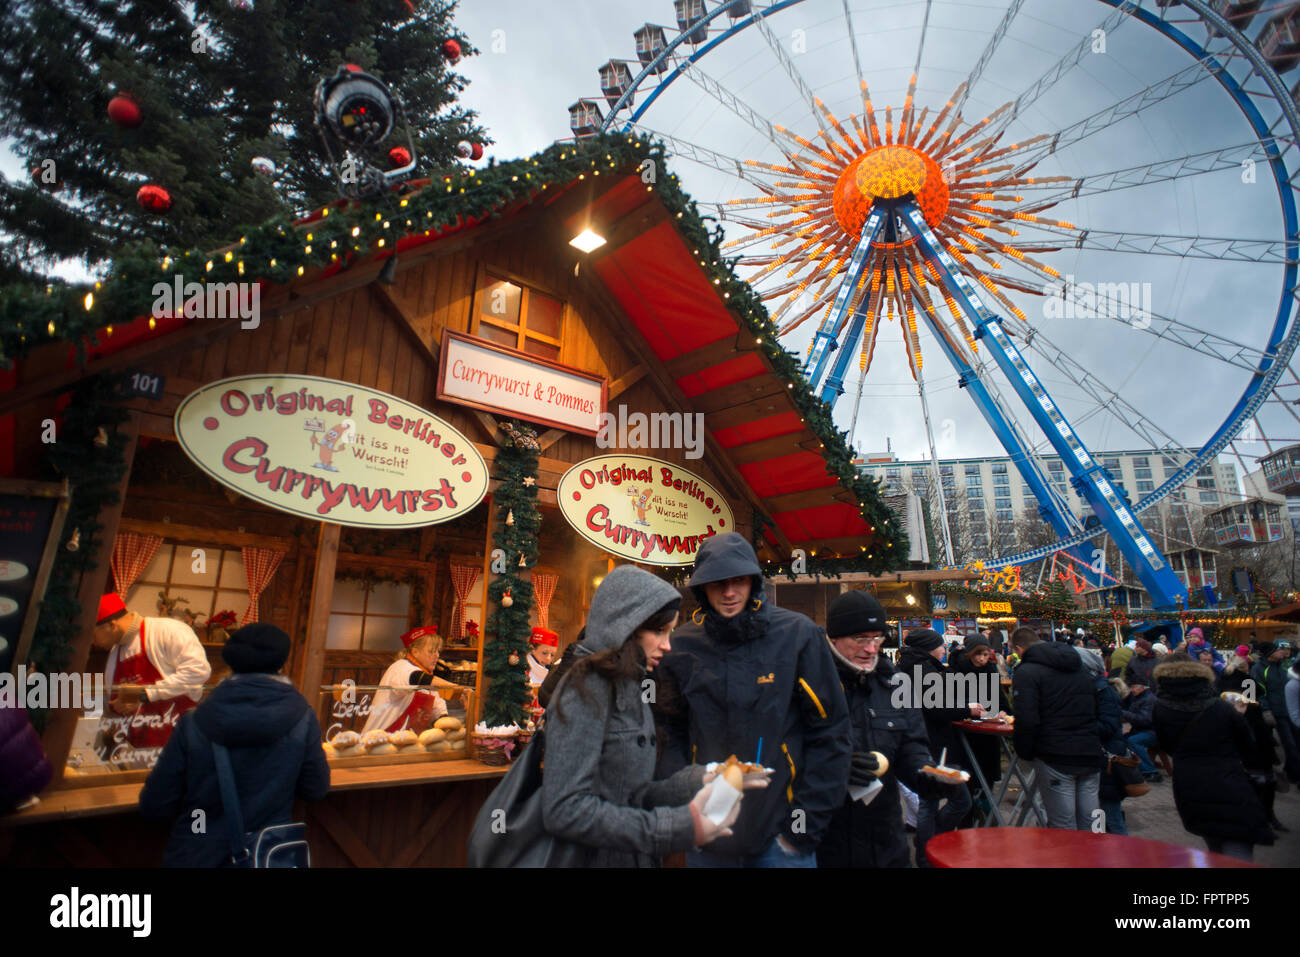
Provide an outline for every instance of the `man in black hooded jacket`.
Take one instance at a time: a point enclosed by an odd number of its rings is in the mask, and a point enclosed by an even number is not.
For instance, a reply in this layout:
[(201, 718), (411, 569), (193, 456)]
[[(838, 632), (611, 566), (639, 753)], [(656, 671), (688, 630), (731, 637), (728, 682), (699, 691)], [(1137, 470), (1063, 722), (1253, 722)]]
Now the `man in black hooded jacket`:
[(832, 814), (843, 802), (848, 780), (851, 730), (844, 695), (823, 630), (804, 615), (774, 607), (764, 596), (761, 572), (753, 547), (739, 534), (727, 533), (711, 538), (700, 548), (690, 586), (700, 603), (689, 623), (672, 633), (672, 649), (655, 671), (655, 713), (665, 740), (657, 776), (668, 776), (690, 763), (723, 762), (730, 754), (776, 769), (768, 789), (747, 793), (732, 837), (716, 840), (707, 851), (688, 853), (688, 866), (816, 867), (815, 852)]
[(1050, 828), (1090, 830), (1099, 807), (1100, 751), (1097, 696), (1092, 679), (1075, 649), (1065, 644), (1041, 642), (1033, 629), (1021, 628), (1012, 633), (1011, 644), (1021, 660), (1013, 675), (1013, 698), (1015, 713), (1014, 744), (1020, 761), (1034, 761), (1035, 787), (1044, 802)]

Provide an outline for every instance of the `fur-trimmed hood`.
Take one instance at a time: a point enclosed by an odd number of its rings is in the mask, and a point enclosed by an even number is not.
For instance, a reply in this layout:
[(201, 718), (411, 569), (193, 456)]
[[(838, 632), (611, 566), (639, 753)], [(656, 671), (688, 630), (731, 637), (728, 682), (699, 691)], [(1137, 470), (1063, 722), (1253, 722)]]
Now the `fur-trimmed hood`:
[(1213, 683), (1215, 676), (1213, 669), (1197, 661), (1187, 660), (1170, 660), (1157, 665), (1153, 672), (1153, 676), (1159, 681), (1163, 679), (1186, 679), (1199, 678), (1205, 681)]
[(1217, 698), (1214, 672), (1212, 668), (1195, 661), (1183, 659), (1163, 662), (1154, 669), (1153, 678), (1156, 682), (1158, 703), (1179, 710), (1199, 711), (1210, 705)]

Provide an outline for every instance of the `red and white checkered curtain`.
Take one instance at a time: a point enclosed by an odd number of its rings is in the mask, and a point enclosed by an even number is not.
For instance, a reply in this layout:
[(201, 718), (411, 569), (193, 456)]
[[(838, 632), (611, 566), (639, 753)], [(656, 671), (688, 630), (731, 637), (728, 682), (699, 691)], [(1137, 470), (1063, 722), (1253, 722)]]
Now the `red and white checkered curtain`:
[(558, 582), (558, 574), (534, 570), (531, 577), (534, 593), (534, 600), (537, 608), (538, 618), (538, 626), (543, 627), (549, 627), (548, 620), (549, 605), (556, 589)]
[(284, 552), (266, 548), (244, 547), (242, 553), (250, 602), (241, 620), (241, 625), (259, 621), (259, 597), (266, 587), (285, 556)]
[(163, 542), (162, 537), (130, 532), (119, 532), (115, 538), (110, 564), (117, 594), (125, 601), (129, 590), (149, 564)]
[(450, 567), (452, 583), (456, 598), (454, 605), (453, 618), (451, 626), (451, 636), (455, 638), (463, 638), (464, 616), (464, 606), (482, 570), (475, 566), (468, 566), (452, 563)]

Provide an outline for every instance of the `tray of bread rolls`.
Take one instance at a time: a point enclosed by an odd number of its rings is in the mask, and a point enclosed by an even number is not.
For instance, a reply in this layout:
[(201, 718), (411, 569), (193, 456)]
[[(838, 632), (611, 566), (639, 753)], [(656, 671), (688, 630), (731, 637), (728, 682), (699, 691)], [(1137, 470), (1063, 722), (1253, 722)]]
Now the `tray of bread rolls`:
[(413, 763), (433, 760), (465, 758), (467, 733), (459, 718), (444, 716), (435, 721), (433, 726), (420, 733), (407, 729), (391, 733), (380, 730), (366, 732), (340, 731), (322, 746), (331, 766), (342, 767), (369, 766), (381, 760), (384, 764)]

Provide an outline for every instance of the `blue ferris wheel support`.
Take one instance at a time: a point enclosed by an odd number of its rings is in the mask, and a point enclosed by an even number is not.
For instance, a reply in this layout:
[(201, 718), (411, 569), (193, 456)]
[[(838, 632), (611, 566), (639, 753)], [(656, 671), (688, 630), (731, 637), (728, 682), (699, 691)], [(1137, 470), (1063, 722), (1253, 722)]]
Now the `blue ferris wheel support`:
[(851, 329), (842, 346), (837, 345), (838, 336), (846, 312), (853, 298), (853, 291), (859, 284), (863, 264), (885, 221), (886, 211), (876, 206), (865, 221), (859, 242), (851, 259), (848, 271), (840, 286), (832, 308), (819, 327), (805, 368), (810, 387), (815, 391), (824, 374), (830, 356), (837, 348), (841, 350), (821, 397), (832, 404), (843, 391), (842, 385), (848, 359), (852, 355), (864, 323), (862, 313), (865, 304), (855, 312)]
[[(996, 315), (988, 309), (949, 253), (944, 249), (912, 200), (901, 201), (897, 211), (916, 239), (920, 250), (937, 270), (959, 306), (973, 325), (975, 337), (984, 341), (996, 363), (1070, 472), (1073, 486), (1087, 502), (1151, 596), (1154, 608), (1172, 610), (1187, 603), (1187, 591), (1101, 467), (1095, 460), (1006, 333)], [(994, 430), (1014, 461), (1030, 462), (1029, 452), (996, 406), (985, 408), (981, 403), (981, 410), (994, 426)], [(1054, 496), (1043, 497), (1029, 481), (1054, 527), (1069, 521), (1060, 512)], [(1031, 470), (1021, 469), (1028, 482)]]

